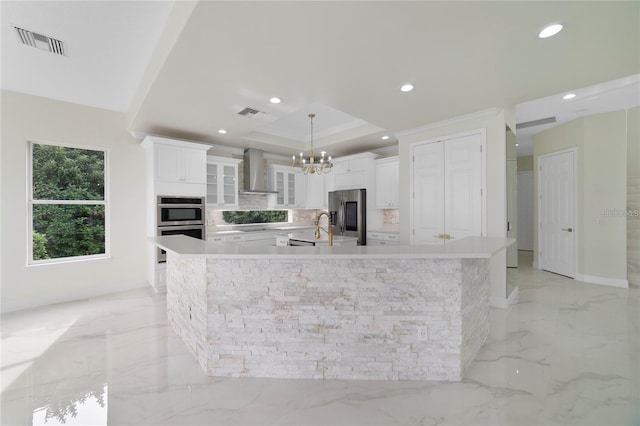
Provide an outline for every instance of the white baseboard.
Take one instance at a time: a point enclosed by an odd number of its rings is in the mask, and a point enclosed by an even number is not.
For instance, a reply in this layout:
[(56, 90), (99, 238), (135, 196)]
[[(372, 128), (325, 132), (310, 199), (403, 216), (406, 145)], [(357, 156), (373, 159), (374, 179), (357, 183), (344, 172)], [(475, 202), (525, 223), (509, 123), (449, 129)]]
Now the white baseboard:
[(149, 286), (148, 282), (145, 281), (137, 283), (130, 283), (112, 286), (102, 289), (92, 289), (80, 292), (77, 292), (72, 295), (61, 295), (56, 297), (34, 298), (30, 298), (26, 300), (14, 301), (5, 303), (3, 302), (0, 308), (2, 314), (28, 309), (36, 308), (56, 304), (68, 302), (78, 301), (82, 300), (130, 290), (145, 288)]
[(490, 306), (500, 308), (505, 310), (508, 306), (508, 299), (504, 298), (502, 298), (490, 297)]
[(517, 301), (518, 297), (518, 293), (519, 291), (517, 286), (511, 293), (508, 298), (504, 298), (490, 297), (490, 306), (499, 308), (504, 309), (508, 308), (509, 306)]
[(606, 277), (593, 276), (579, 273), (576, 273), (574, 278), (575, 280), (587, 283), (594, 284), (602, 285), (620, 288), (629, 288), (629, 283), (627, 279), (618, 279)]
[(507, 299), (507, 304), (508, 306), (514, 304), (518, 299), (519, 287), (515, 287)]

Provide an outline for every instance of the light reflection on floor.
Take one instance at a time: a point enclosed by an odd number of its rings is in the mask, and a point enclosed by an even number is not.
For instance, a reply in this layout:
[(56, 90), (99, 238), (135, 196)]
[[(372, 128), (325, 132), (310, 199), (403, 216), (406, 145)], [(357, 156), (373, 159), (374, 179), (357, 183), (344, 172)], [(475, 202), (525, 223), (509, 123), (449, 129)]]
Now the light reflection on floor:
[(108, 411), (108, 385), (104, 384), (101, 390), (84, 393), (76, 397), (78, 399), (67, 401), (53, 401), (48, 405), (35, 409), (33, 413), (33, 425), (81, 425), (85, 426), (92, 425), (107, 425)]

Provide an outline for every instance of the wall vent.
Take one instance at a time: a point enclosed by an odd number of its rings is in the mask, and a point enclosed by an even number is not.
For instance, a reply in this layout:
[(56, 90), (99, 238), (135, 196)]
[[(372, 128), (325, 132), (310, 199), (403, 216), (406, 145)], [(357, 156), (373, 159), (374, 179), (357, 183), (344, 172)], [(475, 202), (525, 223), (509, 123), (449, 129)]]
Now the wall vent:
[(260, 116), (265, 115), (265, 113), (255, 109), (248, 107), (247, 107), (237, 113), (240, 115), (251, 118), (256, 118)]
[(66, 56), (66, 50), (63, 41), (18, 27), (13, 26), (16, 30), (19, 42), (25, 45), (33, 47), (62, 56)]
[(516, 129), (520, 129), (537, 126), (547, 124), (555, 123), (556, 122), (556, 118), (557, 117), (554, 116), (545, 118), (542, 119), (534, 120), (526, 122), (518, 123), (516, 125)]

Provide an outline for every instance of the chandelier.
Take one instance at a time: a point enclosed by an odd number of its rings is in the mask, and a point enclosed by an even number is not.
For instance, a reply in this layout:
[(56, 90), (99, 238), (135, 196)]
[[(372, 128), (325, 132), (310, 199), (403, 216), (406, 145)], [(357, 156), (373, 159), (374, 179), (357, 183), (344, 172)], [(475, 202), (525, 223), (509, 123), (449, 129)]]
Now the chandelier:
[(299, 173), (301, 172), (305, 174), (318, 174), (318, 175), (331, 172), (333, 165), (331, 160), (331, 156), (327, 156), (325, 151), (321, 151), (321, 156), (318, 163), (316, 163), (316, 159), (314, 155), (313, 146), (313, 119), (316, 115), (311, 112), (308, 116), (311, 122), (311, 140), (310, 138), (311, 146), (310, 155), (306, 158), (301, 151), (299, 157), (293, 155), (292, 166), (295, 172)]

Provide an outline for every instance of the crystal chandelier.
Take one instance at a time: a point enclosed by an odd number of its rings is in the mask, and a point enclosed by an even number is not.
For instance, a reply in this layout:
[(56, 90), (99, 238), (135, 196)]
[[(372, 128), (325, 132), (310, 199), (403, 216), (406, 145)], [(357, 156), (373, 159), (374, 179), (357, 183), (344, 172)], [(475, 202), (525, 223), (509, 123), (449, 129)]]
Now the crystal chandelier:
[(301, 151), (299, 157), (293, 156), (292, 167), (296, 173), (300, 173), (301, 172), (305, 174), (318, 174), (318, 175), (331, 172), (333, 165), (331, 160), (331, 156), (327, 156), (325, 151), (321, 151), (321, 156), (317, 164), (314, 156), (313, 145), (313, 119), (315, 116), (314, 112), (308, 115), (311, 121), (311, 140), (310, 138), (311, 146), (310, 155), (306, 158)]

